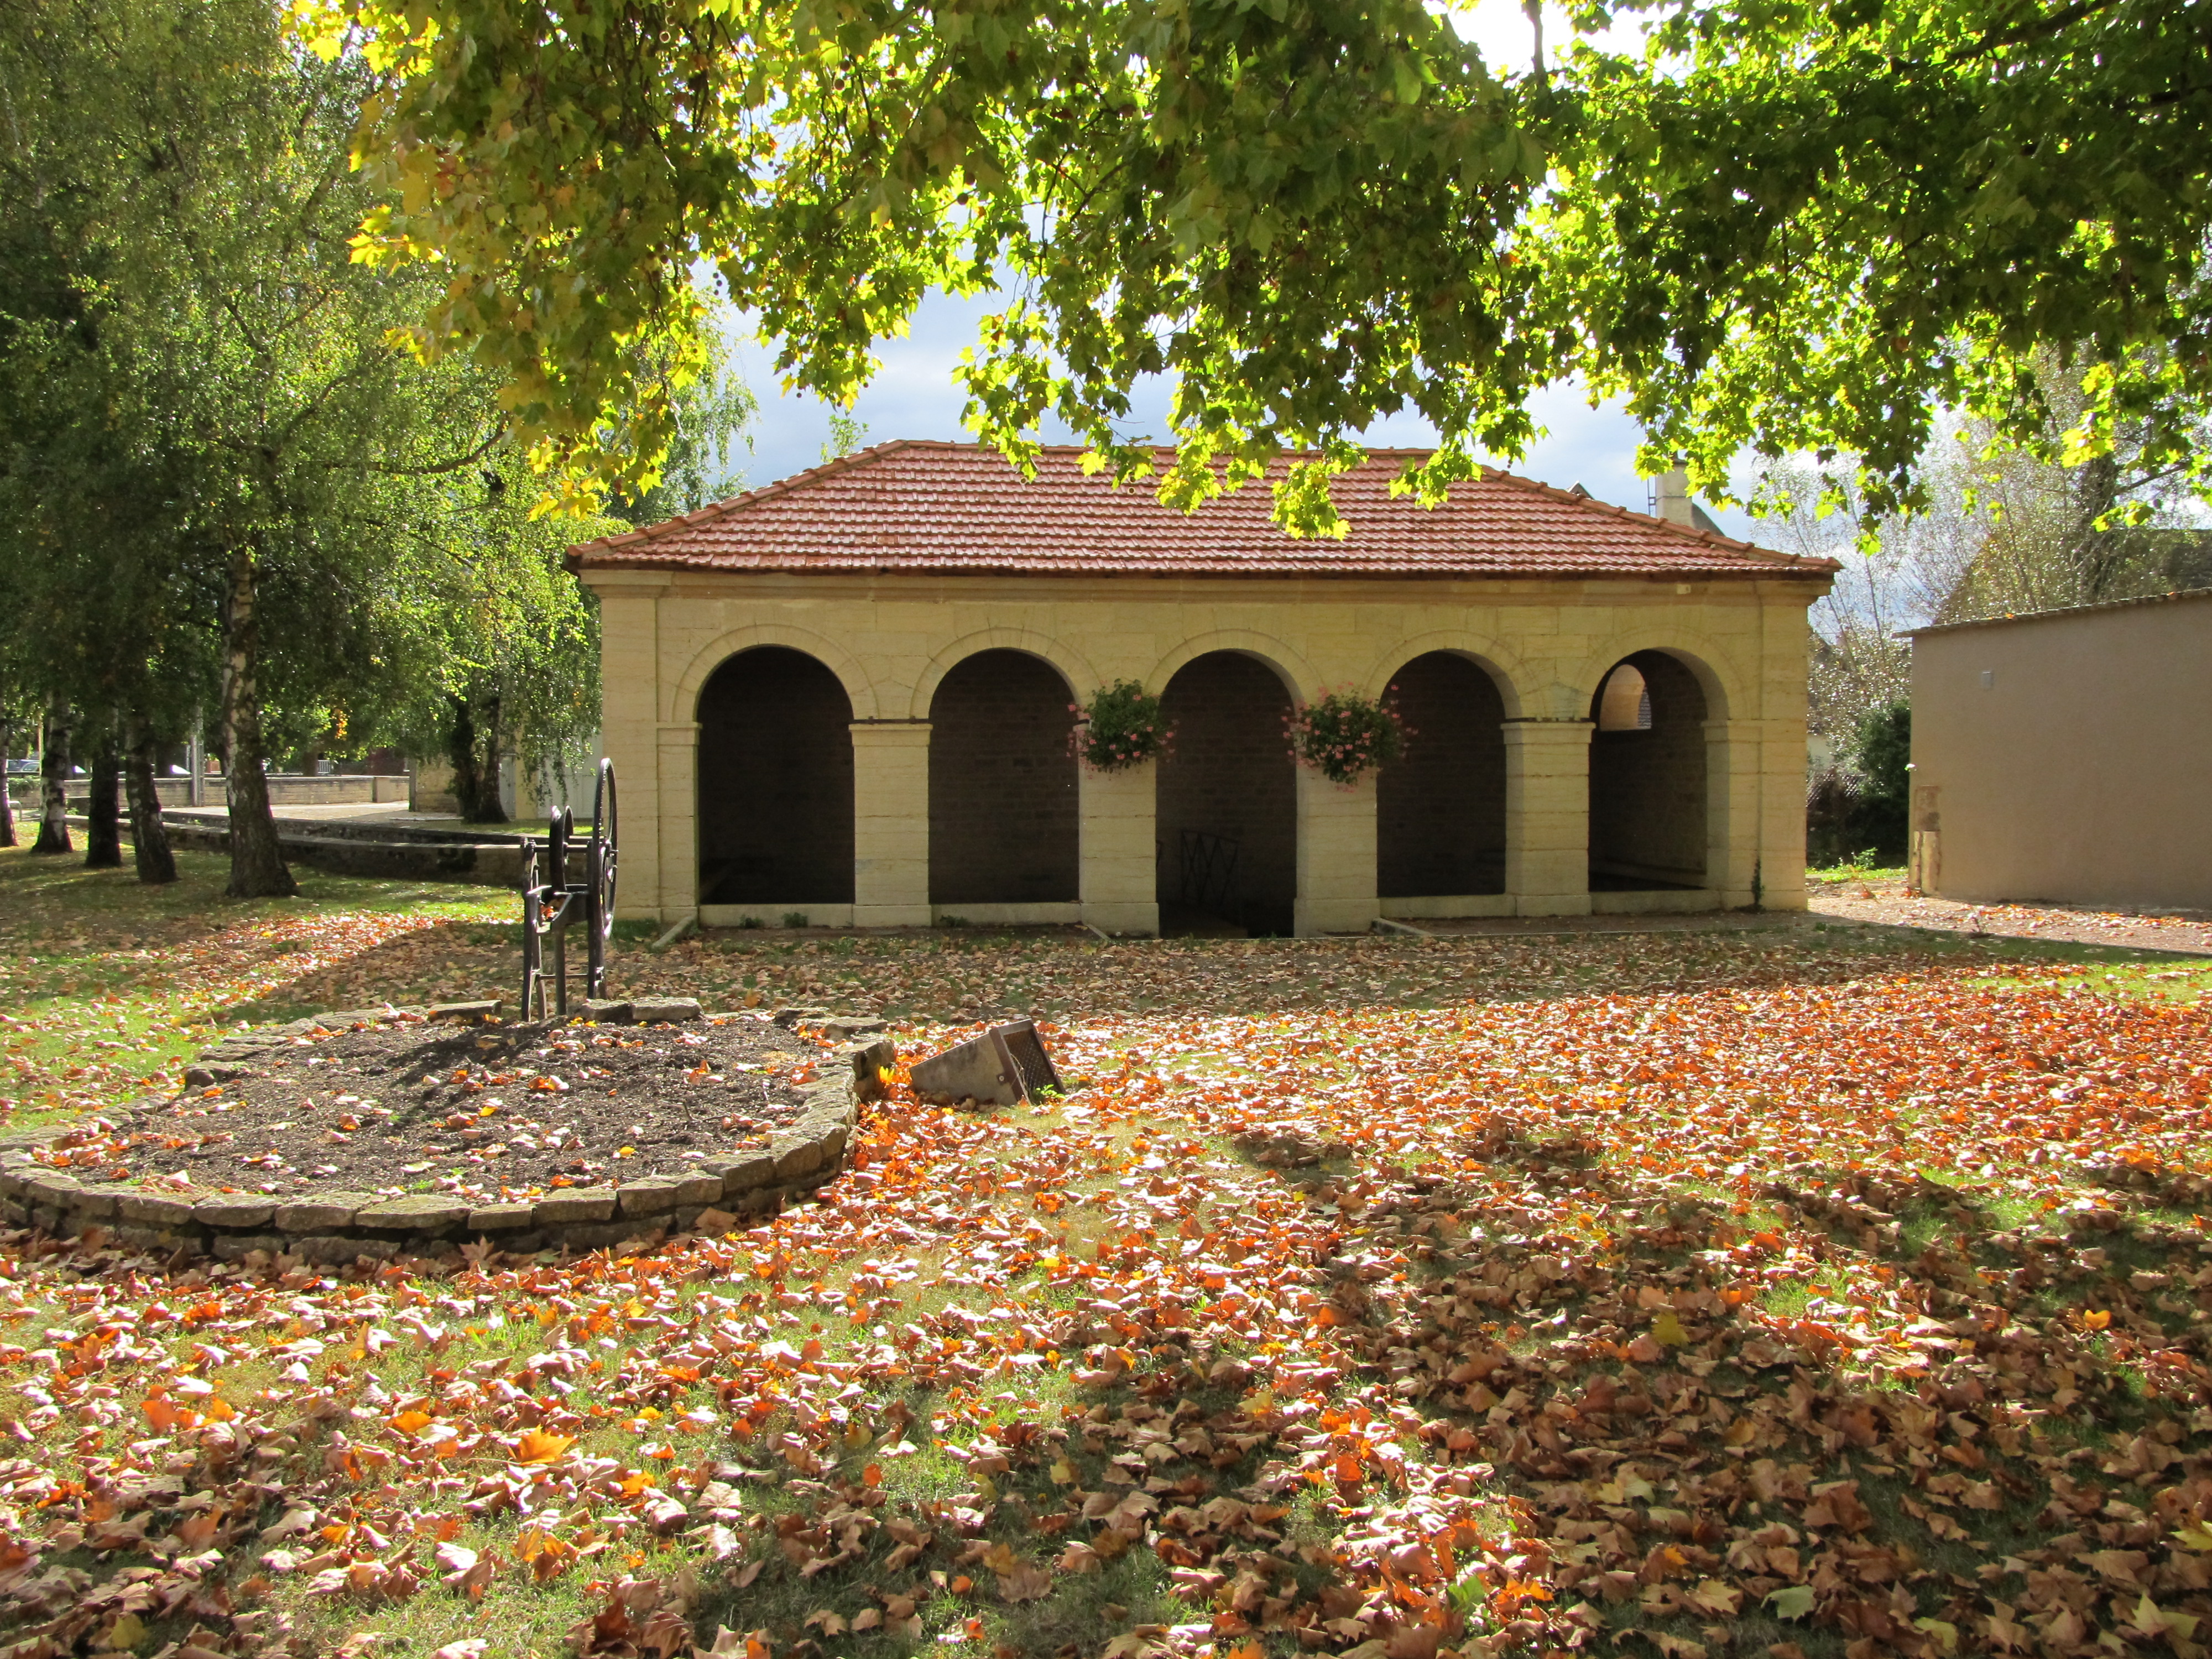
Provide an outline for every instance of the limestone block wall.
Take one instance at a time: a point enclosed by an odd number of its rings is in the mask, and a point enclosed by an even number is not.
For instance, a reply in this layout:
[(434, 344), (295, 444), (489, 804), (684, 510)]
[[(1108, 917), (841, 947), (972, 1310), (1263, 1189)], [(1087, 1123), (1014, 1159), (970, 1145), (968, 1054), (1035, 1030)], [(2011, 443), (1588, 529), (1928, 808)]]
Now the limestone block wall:
[[(1590, 705), (1605, 672), (1636, 653), (1661, 652), (1691, 674), (1703, 699), (1706, 858), (1702, 887), (1687, 892), (1597, 894), (1598, 908), (1802, 908), (1806, 607), (1824, 586), (1802, 576), (1701, 580), (1391, 580), (1364, 579), (940, 578), (591, 569), (602, 606), (605, 744), (624, 784), (624, 914), (670, 921), (700, 909), (699, 747), (702, 690), (734, 653), (768, 644), (805, 652), (835, 674), (850, 702), (854, 775), (852, 904), (797, 907), (823, 925), (923, 925), (931, 921), (931, 716), (938, 690), (958, 664), (986, 650), (1022, 651), (1051, 665), (1081, 702), (1092, 689), (1125, 677), (1164, 692), (1181, 668), (1215, 652), (1240, 653), (1304, 699), (1343, 685), (1379, 696), (1402, 667), (1433, 650), (1457, 653), (1490, 678), (1502, 708), (1504, 892), (1455, 896), (1457, 914), (1571, 915), (1589, 911)], [(1078, 778), (1079, 896), (1072, 902), (946, 907), (975, 921), (1088, 921), (1111, 932), (1147, 932), (1158, 924), (1161, 813), (1158, 767)], [(1342, 790), (1301, 768), (1297, 773), (1293, 923), (1302, 933), (1363, 926), (1396, 902), (1378, 897), (1376, 787)]]

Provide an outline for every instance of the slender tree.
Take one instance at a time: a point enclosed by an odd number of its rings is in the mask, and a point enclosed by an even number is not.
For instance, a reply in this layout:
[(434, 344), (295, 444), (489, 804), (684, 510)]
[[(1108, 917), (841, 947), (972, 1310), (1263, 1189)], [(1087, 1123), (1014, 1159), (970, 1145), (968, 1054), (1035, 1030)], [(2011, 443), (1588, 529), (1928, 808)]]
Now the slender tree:
[(70, 741), (70, 720), (67, 705), (58, 698), (48, 704), (41, 768), (41, 814), (39, 831), (30, 850), (35, 854), (64, 855), (72, 850), (67, 819), (67, 787), (71, 768)]
[(123, 757), (124, 775), (136, 872), (141, 883), (162, 885), (177, 880), (178, 870), (163, 819), (156, 784), (155, 763), (156, 743), (150, 725), (143, 718), (134, 717), (126, 723)]
[(6, 771), (6, 763), (12, 757), (14, 724), (4, 701), (0, 699), (0, 847), (11, 848), (16, 845), (11, 793), (12, 775)]
[(121, 769), (112, 734), (102, 732), (93, 748), (88, 784), (85, 868), (116, 868), (122, 865), (120, 831)]

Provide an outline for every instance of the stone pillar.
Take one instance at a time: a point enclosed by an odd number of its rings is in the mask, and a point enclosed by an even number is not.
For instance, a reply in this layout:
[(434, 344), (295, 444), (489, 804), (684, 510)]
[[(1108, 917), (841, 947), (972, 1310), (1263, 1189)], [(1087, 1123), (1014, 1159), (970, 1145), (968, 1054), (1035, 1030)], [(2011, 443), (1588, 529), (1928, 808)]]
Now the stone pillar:
[(1589, 775), (1591, 722), (1587, 720), (1508, 720), (1504, 726), (1507, 763), (1506, 890), (1516, 916), (1589, 915)]
[(1706, 823), (1705, 887), (1717, 894), (1723, 908), (1747, 908), (1756, 902), (1763, 884), (1758, 842), (1760, 744), (1755, 723), (1710, 719), (1704, 722), (1706, 769)]
[[(670, 923), (696, 912), (698, 905), (697, 786), (699, 725), (694, 722), (661, 722), (657, 726), (658, 830), (658, 918)], [(618, 826), (625, 844), (634, 839), (626, 822)], [(617, 761), (617, 799), (626, 803), (623, 787)], [(621, 880), (627, 878), (625, 854), (618, 865)]]
[(855, 927), (928, 926), (933, 919), (929, 900), (929, 723), (926, 721), (856, 721), (852, 724), (854, 769), (854, 899), (853, 921)]
[[(593, 573), (593, 585), (600, 601), (603, 753), (615, 763), (621, 806), (617, 914), (623, 920), (673, 921), (662, 915), (664, 857), (662, 846), (657, 605), (670, 580), (664, 573)], [(688, 863), (672, 874), (696, 884)], [(428, 784), (434, 769), (417, 768), (416, 784)]]
[(1723, 908), (1787, 910), (1805, 908), (1804, 736), (1802, 720), (1715, 720), (1705, 721), (1708, 785), (1707, 887), (1717, 893)]
[(1080, 887), (1083, 921), (1105, 933), (1149, 937), (1158, 933), (1159, 920), (1157, 890), (1157, 763), (1150, 761), (1109, 773), (1079, 769)]
[(1332, 933), (1366, 933), (1380, 913), (1377, 896), (1376, 784), (1371, 770), (1349, 789), (1331, 782), (1316, 769), (1301, 764), (1297, 769), (1297, 836), (1295, 933), (1302, 938)]
[(1808, 905), (1805, 874), (1807, 820), (1805, 800), (1808, 761), (1804, 720), (1787, 717), (1759, 721), (1759, 783), (1753, 802), (1761, 905), (1771, 910), (1802, 910)]

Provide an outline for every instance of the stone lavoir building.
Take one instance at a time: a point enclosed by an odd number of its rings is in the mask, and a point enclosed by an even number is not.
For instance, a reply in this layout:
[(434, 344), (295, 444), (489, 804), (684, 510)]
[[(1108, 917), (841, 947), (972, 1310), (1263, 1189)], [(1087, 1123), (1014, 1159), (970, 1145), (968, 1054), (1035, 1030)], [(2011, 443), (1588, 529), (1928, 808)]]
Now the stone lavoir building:
[[(569, 563), (602, 605), (605, 745), (623, 781), (623, 913), (663, 921), (851, 927), (1084, 922), (1122, 935), (1226, 924), (1274, 934), (1364, 930), (1376, 920), (1802, 907), (1807, 611), (1834, 570), (1492, 471), (1431, 510), (1388, 491), (1407, 456), (1382, 451), (1335, 484), (1347, 538), (1291, 540), (1270, 524), (1268, 490), (1252, 484), (1185, 516), (1081, 468), (1079, 449), (1048, 449), (1030, 482), (980, 447), (910, 441), (881, 445), (682, 518), (572, 549)], [(1292, 761), (1284, 728), (1295, 704), (1342, 690), (1394, 698), (1410, 732), (1402, 757), (1346, 789)], [(1071, 741), (1076, 707), (1121, 679), (1158, 695), (1173, 737), (1164, 757), (1112, 773), (1080, 766)]]

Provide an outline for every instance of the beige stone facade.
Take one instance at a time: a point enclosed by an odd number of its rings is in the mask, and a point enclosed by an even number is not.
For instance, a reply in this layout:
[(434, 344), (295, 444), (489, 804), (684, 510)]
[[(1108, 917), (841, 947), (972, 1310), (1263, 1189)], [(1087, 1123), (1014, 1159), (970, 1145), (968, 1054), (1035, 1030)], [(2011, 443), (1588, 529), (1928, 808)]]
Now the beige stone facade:
[[(574, 561), (602, 607), (605, 748), (622, 779), (623, 913), (632, 917), (862, 927), (1081, 921), (1117, 935), (1158, 932), (1164, 901), (1192, 900), (1191, 848), (1242, 857), (1255, 931), (1364, 931), (1376, 919), (1803, 906), (1807, 605), (1825, 589), (1828, 569), (1745, 554), (1741, 565), (1631, 575), (1150, 573), (814, 568), (803, 558), (726, 568), (675, 558), (650, 538), (580, 549)], [(1250, 774), (1219, 773), (1212, 790), (1183, 790), (1182, 864), (1162, 828), (1163, 768), (1235, 765), (1198, 749), (1116, 773), (1081, 770), (1036, 738), (996, 777), (989, 744), (964, 734), (961, 775), (939, 768), (939, 789), (972, 788), (1029, 815), (1001, 845), (1009, 900), (979, 898), (978, 861), (937, 860), (937, 884), (961, 882), (957, 902), (933, 896), (932, 720), (950, 675), (988, 653), (1015, 653), (1053, 669), (1045, 695), (1075, 703), (1124, 678), (1173, 700), (1223, 653), (1267, 672), (1213, 677), (1249, 698), (1313, 701), (1332, 688), (1382, 696), (1411, 665), (1441, 653), (1474, 665), (1492, 686), (1464, 764), (1497, 767), (1498, 787), (1435, 823), (1420, 817), (1418, 772), (1401, 779), (1382, 834), (1482, 841), (1467, 858), (1397, 856), (1394, 870), (1472, 871), (1465, 891), (1379, 892), (1377, 778), (1346, 789), (1289, 762), (1266, 708), (1243, 715)], [(810, 797), (791, 779), (809, 760), (757, 747), (799, 726), (834, 749), (833, 715), (849, 732), (849, 823), (837, 819), (845, 773), (837, 770)], [(760, 676), (727, 710), (709, 685), (732, 662), (809, 672), (826, 669), (806, 710), (769, 702)], [(1646, 667), (1645, 731), (1594, 735), (1596, 700), (1611, 672), (1634, 658)], [(758, 870), (810, 868), (808, 891), (779, 894), (766, 874), (712, 890), (702, 877), (708, 840), (738, 836)], [(1593, 872), (1592, 811), (1613, 814), (1606, 836), (1629, 850)], [(1074, 843), (1065, 862), (1021, 855), (1063, 822)], [(1462, 764), (1437, 737), (1425, 760), (1441, 787)], [(988, 739), (988, 687), (961, 704)], [(1632, 857), (1642, 814), (1664, 856)], [(779, 817), (794, 825), (789, 860), (776, 865)], [(1239, 826), (1236, 836), (1212, 835), (1208, 811)]]

